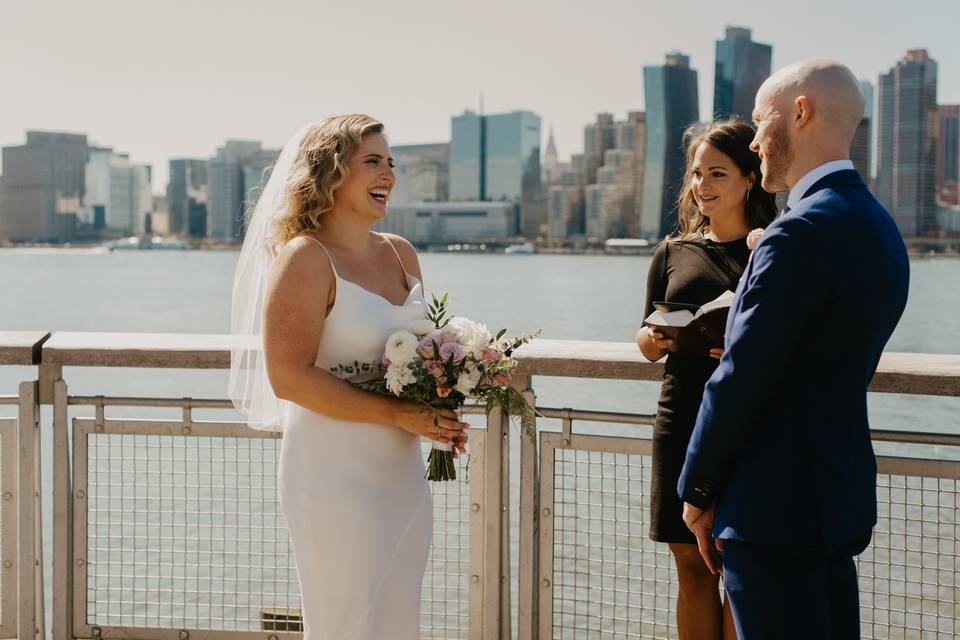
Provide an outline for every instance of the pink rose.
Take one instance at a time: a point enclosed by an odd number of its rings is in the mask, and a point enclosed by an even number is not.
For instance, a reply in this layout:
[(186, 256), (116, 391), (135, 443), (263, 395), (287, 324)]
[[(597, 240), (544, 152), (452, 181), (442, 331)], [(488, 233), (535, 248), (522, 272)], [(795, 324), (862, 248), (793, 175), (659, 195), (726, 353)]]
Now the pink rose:
[(496, 386), (502, 387), (506, 387), (510, 384), (512, 380), (512, 376), (508, 373), (500, 373), (495, 376), (494, 379)]
[(449, 331), (443, 331), (439, 336), (441, 344), (448, 343), (457, 343), (458, 341), (456, 333)]
[(442, 365), (438, 361), (434, 360), (427, 360), (424, 362), (424, 366), (428, 373), (438, 380), (443, 376), (444, 370)]
[(417, 352), (425, 359), (430, 359), (434, 357), (434, 340), (430, 337), (425, 337), (418, 343)]
[(482, 357), (482, 361), (486, 363), (493, 363), (497, 362), (502, 358), (502, 354), (495, 349), (488, 348), (483, 351)]

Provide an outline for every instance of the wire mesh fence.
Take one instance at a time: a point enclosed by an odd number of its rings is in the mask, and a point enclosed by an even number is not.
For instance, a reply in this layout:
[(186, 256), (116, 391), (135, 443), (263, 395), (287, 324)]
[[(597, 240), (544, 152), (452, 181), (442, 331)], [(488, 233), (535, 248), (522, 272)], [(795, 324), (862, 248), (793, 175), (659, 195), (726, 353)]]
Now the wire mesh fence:
[(960, 563), (957, 556), (960, 531), (958, 524), (958, 481), (953, 479), (894, 473), (880, 473), (878, 477), (878, 520), (871, 546), (858, 558), (862, 632), (865, 637), (887, 640), (918, 638), (944, 640), (960, 636), (960, 588)]
[[(298, 580), (285, 520), (276, 494), (280, 441), (273, 433), (248, 431), (243, 425), (112, 420), (74, 420), (75, 504), (75, 617), (81, 628), (109, 627), (250, 632), (302, 632)], [(458, 481), (434, 484), (434, 539), (424, 581), (421, 621), (424, 638), (466, 638), (468, 630), (469, 590), (470, 480), (476, 481), (480, 471), (468, 468), (469, 457), (458, 460)]]
[[(549, 616), (550, 638), (668, 639), (678, 637), (675, 622), (677, 578), (673, 560), (667, 546), (649, 541), (650, 442), (637, 439), (543, 434), (541, 442), (541, 478), (544, 490), (540, 503), (553, 511), (548, 526), (541, 526), (541, 544), (549, 547), (553, 562), (544, 564), (545, 578), (552, 586), (548, 608), (541, 607), (541, 616)], [(862, 637), (880, 640), (944, 639), (960, 637), (960, 579), (958, 506), (958, 463), (910, 459), (908, 472), (890, 472), (881, 457), (877, 491), (879, 515), (871, 546), (858, 558)]]
[(666, 546), (649, 540), (649, 494), (651, 463), (646, 443), (635, 439), (593, 438), (581, 446), (575, 436), (568, 445), (560, 445), (556, 434), (545, 435), (541, 442), (543, 461), (540, 474), (551, 474), (552, 495), (541, 495), (542, 504), (553, 512), (551, 526), (542, 528), (541, 545), (547, 544), (553, 556), (552, 576), (547, 577), (552, 586), (549, 609), (540, 614), (550, 616), (551, 638), (675, 638), (676, 576), (672, 558)]

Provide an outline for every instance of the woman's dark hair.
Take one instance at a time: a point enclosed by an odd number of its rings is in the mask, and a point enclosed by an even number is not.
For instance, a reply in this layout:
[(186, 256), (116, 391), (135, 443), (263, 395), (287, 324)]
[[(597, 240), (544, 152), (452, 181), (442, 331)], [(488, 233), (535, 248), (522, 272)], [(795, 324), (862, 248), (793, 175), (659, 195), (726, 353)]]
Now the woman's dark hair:
[(683, 136), (683, 143), (686, 159), (686, 167), (683, 184), (678, 201), (678, 231), (669, 239), (678, 240), (690, 239), (703, 233), (709, 229), (709, 218), (702, 214), (697, 204), (692, 187), (692, 167), (695, 154), (702, 144), (708, 144), (730, 158), (744, 176), (754, 175), (753, 185), (747, 195), (745, 207), (746, 225), (751, 229), (766, 227), (777, 215), (775, 196), (763, 190), (760, 157), (749, 148), (756, 132), (752, 125), (734, 117), (727, 120), (717, 120), (707, 123), (697, 123), (687, 128)]

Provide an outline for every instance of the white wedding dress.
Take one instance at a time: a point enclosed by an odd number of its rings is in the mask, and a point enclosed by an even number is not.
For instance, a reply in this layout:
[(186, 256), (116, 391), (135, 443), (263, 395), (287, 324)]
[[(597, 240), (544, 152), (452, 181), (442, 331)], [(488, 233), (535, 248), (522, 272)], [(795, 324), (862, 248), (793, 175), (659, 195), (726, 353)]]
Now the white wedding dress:
[[(285, 415), (279, 470), (280, 503), (287, 519), (301, 587), (305, 640), (414, 640), (418, 638), (421, 586), (432, 533), (432, 502), (424, 471), (419, 438), (397, 427), (335, 420), (291, 403)], [(399, 307), (382, 297), (338, 276), (335, 266), (336, 300), (326, 319), (315, 364), (328, 371), (340, 364), (373, 363), (381, 358), (388, 335), (425, 316), (421, 282), (405, 272), (410, 295)], [(334, 374), (349, 380), (357, 375), (341, 372)]]

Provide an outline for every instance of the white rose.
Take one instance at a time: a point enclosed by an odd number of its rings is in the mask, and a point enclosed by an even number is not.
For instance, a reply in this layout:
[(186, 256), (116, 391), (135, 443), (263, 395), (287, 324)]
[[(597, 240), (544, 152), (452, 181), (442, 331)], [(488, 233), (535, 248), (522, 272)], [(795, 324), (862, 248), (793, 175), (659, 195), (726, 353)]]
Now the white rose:
[(454, 388), (465, 396), (470, 396), (478, 384), (480, 380), (482, 373), (479, 368), (475, 367), (463, 372), (459, 376)]
[(415, 374), (405, 365), (392, 364), (386, 369), (385, 378), (388, 389), (394, 394), (399, 396), (405, 386), (415, 381)]
[(390, 335), (386, 344), (385, 355), (390, 362), (405, 365), (412, 361), (416, 355), (416, 351), (419, 341), (415, 335), (409, 331), (401, 330)]
[(417, 336), (425, 336), (436, 330), (434, 322), (428, 319), (424, 318), (415, 321), (406, 328)]
[(487, 347), (491, 339), (491, 335), (485, 324), (477, 323), (466, 318), (456, 317), (451, 320), (447, 328), (457, 333), (458, 337), (458, 342), (469, 350), (474, 353)]

